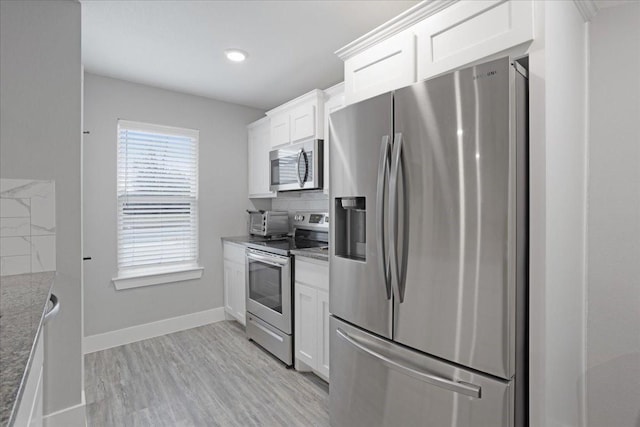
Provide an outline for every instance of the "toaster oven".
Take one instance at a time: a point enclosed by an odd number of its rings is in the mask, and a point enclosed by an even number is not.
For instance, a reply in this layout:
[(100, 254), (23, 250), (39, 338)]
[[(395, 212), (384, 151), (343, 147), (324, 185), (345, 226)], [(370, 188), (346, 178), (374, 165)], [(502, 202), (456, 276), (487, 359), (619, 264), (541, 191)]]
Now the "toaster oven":
[(262, 210), (256, 211), (248, 211), (249, 217), (249, 234), (254, 235), (265, 236), (284, 235), (289, 232), (289, 227), (288, 212), (284, 211), (266, 211)]

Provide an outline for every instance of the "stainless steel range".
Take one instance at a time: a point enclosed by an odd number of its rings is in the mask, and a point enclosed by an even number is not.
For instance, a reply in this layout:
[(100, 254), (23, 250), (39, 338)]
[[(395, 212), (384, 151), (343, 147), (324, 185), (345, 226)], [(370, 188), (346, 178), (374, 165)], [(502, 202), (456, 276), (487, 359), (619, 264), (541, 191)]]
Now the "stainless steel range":
[(291, 250), (323, 247), (328, 245), (329, 225), (328, 214), (324, 212), (297, 212), (294, 217), (294, 236), (286, 239), (247, 243), (246, 258), (246, 278), (247, 312), (246, 331), (248, 339), (253, 340), (289, 366), (293, 363), (293, 302), (292, 298), (294, 275)]

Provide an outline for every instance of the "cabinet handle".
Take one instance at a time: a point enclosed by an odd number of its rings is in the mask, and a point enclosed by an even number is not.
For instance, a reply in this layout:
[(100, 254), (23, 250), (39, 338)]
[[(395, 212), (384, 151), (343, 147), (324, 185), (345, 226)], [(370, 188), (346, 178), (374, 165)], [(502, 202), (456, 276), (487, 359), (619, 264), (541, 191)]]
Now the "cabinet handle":
[(50, 296), (50, 300), (53, 304), (53, 307), (45, 314), (44, 319), (44, 323), (46, 323), (56, 317), (60, 310), (60, 302), (58, 298), (53, 292)]

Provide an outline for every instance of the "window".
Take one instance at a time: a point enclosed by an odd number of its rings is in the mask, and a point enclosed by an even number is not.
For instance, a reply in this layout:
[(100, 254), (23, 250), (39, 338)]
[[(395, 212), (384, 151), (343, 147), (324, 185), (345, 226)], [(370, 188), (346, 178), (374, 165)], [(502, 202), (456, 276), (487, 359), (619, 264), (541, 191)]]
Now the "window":
[(202, 271), (198, 264), (198, 131), (118, 120), (117, 177), (117, 245), (118, 277), (113, 280), (117, 289), (122, 289), (201, 277)]

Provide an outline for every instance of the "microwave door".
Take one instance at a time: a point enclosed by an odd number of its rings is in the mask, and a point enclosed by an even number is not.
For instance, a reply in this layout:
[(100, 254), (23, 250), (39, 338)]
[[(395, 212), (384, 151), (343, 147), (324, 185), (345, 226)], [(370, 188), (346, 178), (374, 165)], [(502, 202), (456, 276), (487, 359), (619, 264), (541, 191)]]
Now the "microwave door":
[(322, 141), (317, 140), (292, 145), (276, 150), (270, 152), (270, 189), (273, 191), (280, 191), (310, 189), (319, 188), (322, 186), (322, 174), (321, 176), (322, 164), (320, 163), (322, 156)]
[(299, 189), (298, 158), (298, 152), (290, 149), (281, 149), (276, 151), (272, 151), (270, 156), (271, 168), (271, 190)]

